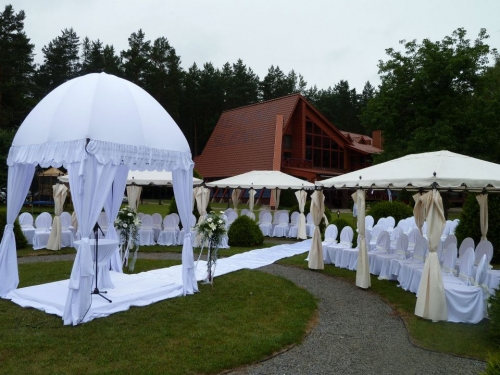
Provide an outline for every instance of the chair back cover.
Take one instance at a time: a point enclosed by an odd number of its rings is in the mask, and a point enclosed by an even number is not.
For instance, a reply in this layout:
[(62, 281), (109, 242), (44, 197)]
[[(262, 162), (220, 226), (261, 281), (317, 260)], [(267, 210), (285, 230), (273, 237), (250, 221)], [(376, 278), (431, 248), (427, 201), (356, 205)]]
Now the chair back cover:
[(166, 231), (167, 228), (172, 230), (176, 228), (176, 226), (177, 226), (175, 217), (171, 215), (167, 215), (164, 219), (163, 222), (163, 226)]
[(391, 239), (391, 241), (397, 241), (400, 235), (404, 233), (403, 229), (401, 227), (398, 227), (394, 228), (390, 235)]
[(377, 236), (385, 229), (381, 226), (378, 225), (378, 224), (372, 229), (371, 234), (371, 241), (369, 242), (376, 243)]
[(197, 222), (196, 217), (194, 214), (192, 214), (190, 220), (190, 228), (192, 229), (196, 226)]
[(383, 217), (378, 220), (376, 225), (379, 226), (380, 226), (384, 229), (382, 230), (387, 230), (387, 226), (388, 224), (386, 218)]
[(388, 232), (387, 231), (383, 231), (378, 235), (376, 245), (375, 251), (376, 250), (388, 252), (390, 248), (390, 237)]
[(252, 212), (249, 211), (245, 213), (245, 217), (246, 216), (252, 219), (253, 220), (255, 220), (255, 214)]
[(348, 226), (345, 226), (342, 230), (340, 234), (340, 242), (346, 244), (350, 244), (352, 243), (353, 235), (353, 231), (352, 227)]
[(246, 215), (249, 211), (250, 213), (249, 209), (242, 209), (240, 215), (241, 216)]
[(288, 213), (282, 212), (279, 217), (279, 224), (284, 225), (284, 224), (288, 225)]
[(456, 243), (451, 243), (444, 249), (442, 269), (444, 273), (452, 273), (453, 271), (454, 270), (458, 252)]
[(395, 227), (395, 221), (394, 217), (390, 216), (389, 216), (386, 218), (387, 228), (390, 229)]
[(228, 224), (230, 224), (236, 220), (238, 216), (238, 214), (234, 211), (232, 211), (227, 214), (228, 220)]
[(474, 253), (474, 249), (470, 248), (468, 248), (465, 252), (460, 263), (459, 272), (459, 276), (460, 278), (470, 284), (472, 280), (474, 275), (473, 273), (474, 261), (475, 258)]
[(373, 216), (369, 215), (368, 214), (365, 218), (365, 227), (371, 230), (372, 229), (374, 224), (374, 220)]
[(52, 224), (52, 219), (51, 215), (47, 212), (42, 212), (35, 220), (35, 225), (36, 229), (43, 230), (50, 228)]
[(264, 214), (262, 216), (262, 223), (265, 224), (271, 224), (272, 220), (272, 216), (270, 212), (264, 212)]
[(152, 220), (154, 229), (155, 228), (159, 228), (161, 229), (163, 219), (162, 218), (161, 214), (157, 213), (153, 213), (155, 214), (152, 214)]
[(441, 238), (446, 238), (450, 233), (452, 225), (452, 222), (448, 220), (445, 225), (445, 226), (441, 235)]
[(61, 224), (63, 230), (64, 230), (68, 229), (71, 225), (71, 215), (67, 212), (62, 212), (60, 216)]
[(325, 231), (325, 241), (332, 241), (336, 240), (338, 233), (338, 228), (333, 224), (329, 224)]
[(399, 259), (406, 259), (408, 246), (408, 237), (406, 234), (402, 233), (398, 238), (396, 242), (395, 249), (395, 253), (398, 255)]
[(292, 212), (290, 219), (291, 224), (296, 225), (298, 224), (299, 216), (300, 218), (300, 213), (296, 211)]
[(175, 225), (177, 229), (178, 227), (180, 222), (180, 218), (178, 214), (176, 213), (173, 213), (169, 215), (172, 215), (175, 221)]
[(413, 257), (414, 258), (423, 262), (425, 261), (425, 256), (427, 249), (427, 242), (424, 237), (420, 236), (418, 236), (415, 243)]
[(458, 242), (456, 236), (452, 234), (449, 234), (446, 238), (443, 244), (443, 249), (449, 248), (448, 247), (449, 245), (453, 243), (454, 243), (456, 246)]
[[(261, 222), (262, 224), (263, 220), (263, 215), (266, 213), (270, 213), (270, 211), (268, 210), (261, 210), (259, 213), (259, 222)], [(272, 219), (272, 214), (271, 216), (271, 221)]]
[(490, 264), (493, 254), (493, 246), (491, 242), (487, 240), (484, 240), (480, 241), (476, 248), (475, 253), (476, 251), (474, 265), (478, 265), (482, 257), (482, 255), (486, 255), (488, 264)]
[(153, 221), (152, 220), (152, 216), (148, 214), (144, 214), (146, 215), (143, 215), (141, 228), (144, 229), (152, 229), (152, 225)]
[(314, 224), (313, 217), (312, 219), (312, 214), (313, 213), (309, 212), (306, 217), (306, 223), (309, 224)]
[(418, 228), (413, 228), (408, 235), (409, 245), (410, 246), (414, 246), (417, 242), (418, 238), (422, 237)]
[(461, 259), (463, 255), (466, 250), (470, 247), (474, 249), (475, 248), (475, 244), (473, 239), (470, 237), (466, 237), (462, 242), (460, 245), (458, 252), (459, 259), (460, 257)]
[(18, 221), (19, 219), (19, 224), (23, 227), (33, 227), (33, 217), (30, 213), (26, 212), (25, 212), (20, 215), (19, 216)]
[(477, 268), (475, 277), (475, 281), (477, 285), (480, 285), (485, 284), (486, 280), (487, 272), (488, 269), (487, 256), (484, 254), (481, 259)]

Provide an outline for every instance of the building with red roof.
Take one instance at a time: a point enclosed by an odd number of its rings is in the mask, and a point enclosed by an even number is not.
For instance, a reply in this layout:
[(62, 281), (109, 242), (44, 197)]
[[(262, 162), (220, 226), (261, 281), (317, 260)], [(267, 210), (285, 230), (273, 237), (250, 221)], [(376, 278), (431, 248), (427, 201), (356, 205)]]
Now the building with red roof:
[(380, 132), (374, 132), (374, 138), (364, 135), (341, 131), (336, 127), (299, 93), (230, 110), (223, 112), (201, 155), (195, 158), (195, 167), (207, 181), (236, 175), (254, 170), (277, 170), (312, 182), (359, 169), (371, 165), (372, 155), (382, 152), (382, 148)]

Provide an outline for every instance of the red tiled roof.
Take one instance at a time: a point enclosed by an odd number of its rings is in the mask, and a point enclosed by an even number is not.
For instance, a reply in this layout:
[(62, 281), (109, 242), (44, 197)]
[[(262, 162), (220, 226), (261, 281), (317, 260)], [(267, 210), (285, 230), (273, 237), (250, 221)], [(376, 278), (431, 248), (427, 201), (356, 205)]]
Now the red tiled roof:
[(276, 115), (283, 115), (285, 128), (301, 96), (298, 93), (288, 96), (246, 106), (223, 112), (214, 130), (201, 155), (195, 158), (195, 168), (206, 178), (233, 176), (254, 170), (272, 170), (273, 166), (276, 124)]

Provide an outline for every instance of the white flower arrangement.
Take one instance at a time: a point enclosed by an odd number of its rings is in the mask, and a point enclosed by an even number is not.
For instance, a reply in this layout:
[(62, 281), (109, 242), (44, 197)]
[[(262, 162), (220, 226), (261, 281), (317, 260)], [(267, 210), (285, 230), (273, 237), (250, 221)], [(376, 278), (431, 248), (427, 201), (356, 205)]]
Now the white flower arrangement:
[(131, 251), (135, 251), (134, 258), (129, 266), (129, 270), (133, 270), (139, 246), (138, 235), (139, 228), (142, 224), (136, 212), (128, 206), (121, 209), (118, 213), (117, 218), (114, 223), (115, 227), (119, 230), (121, 241), (121, 245), (122, 265), (128, 265), (128, 256)]

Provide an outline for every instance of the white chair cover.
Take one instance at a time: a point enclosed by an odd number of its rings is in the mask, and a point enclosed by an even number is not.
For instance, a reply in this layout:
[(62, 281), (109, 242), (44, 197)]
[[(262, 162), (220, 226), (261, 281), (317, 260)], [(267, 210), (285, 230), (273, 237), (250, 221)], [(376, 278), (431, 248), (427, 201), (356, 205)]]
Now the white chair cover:
[(20, 215), (19, 216), (18, 220), (21, 227), (21, 229), (27, 240), (28, 244), (33, 244), (33, 238), (35, 231), (33, 218), (31, 214), (27, 212), (25, 212)]
[(398, 259), (402, 260), (406, 259), (407, 255), (408, 241), (408, 237), (405, 233), (401, 233), (398, 238), (395, 245), (394, 250), (392, 254), (380, 255), (378, 256), (383, 259), (379, 277), (377, 278), (380, 280), (393, 280), (396, 278), (390, 273), (391, 267), (391, 259)]
[(306, 232), (306, 236), (308, 237), (312, 237), (314, 232), (315, 227), (313, 218), (311, 212), (309, 212), (306, 217), (306, 227), (305, 225)]
[(154, 240), (157, 241), (158, 239), (159, 233), (160, 233), (162, 229), (162, 225), (163, 219), (160, 213), (155, 213), (153, 214), (152, 215), (152, 222), (153, 220), (152, 228), (154, 232)]
[(168, 246), (172, 246), (177, 244), (176, 218), (171, 214), (165, 217), (163, 221), (163, 229), (160, 233), (157, 241), (159, 245)]
[(148, 214), (144, 214), (142, 220), (142, 224), (138, 232), (139, 240), (139, 245), (142, 246), (150, 246), (155, 245), (154, 236), (154, 232), (152, 228), (152, 216)]
[(386, 231), (382, 231), (379, 235), (377, 239), (377, 243), (376, 248), (372, 251), (368, 253), (369, 269), (371, 274), (375, 275), (379, 275), (382, 267), (383, 258), (378, 258), (377, 255), (385, 255), (389, 254), (390, 250), (390, 234)]
[(487, 240), (481, 240), (477, 246), (475, 250), (475, 259), (474, 263), (477, 267), (483, 255), (487, 255), (487, 264), (489, 265), (492, 259), (493, 255), (493, 246), (491, 242)]
[(333, 245), (337, 243), (336, 239), (338, 234), (338, 229), (336, 225), (333, 224), (329, 224), (331, 225), (328, 225), (325, 231), (325, 238), (323, 242), (322, 243), (324, 262), (326, 264), (332, 264), (333, 262), (329, 257), (329, 252), (328, 254), (327, 248), (328, 246)]
[(329, 260), (331, 263), (336, 265), (341, 263), (341, 256), (337, 257), (337, 255), (341, 249), (348, 249), (352, 247), (353, 231), (350, 226), (345, 226), (341, 231), (339, 241), (339, 243), (333, 244), (326, 246), (326, 250), (329, 254), (325, 256), (325, 259)]
[(289, 228), (288, 217), (288, 213), (282, 212), (281, 213), (279, 217), (279, 224), (274, 227), (272, 236), (275, 237), (286, 237), (288, 234)]
[[(374, 220), (373, 216), (369, 215), (368, 214), (365, 218), (365, 227), (369, 229), (371, 233), (371, 231), (374, 225)], [(359, 213), (359, 209), (358, 207), (358, 211)]]
[(262, 216), (262, 221), (260, 225), (259, 223), (259, 226), (264, 236), (271, 236), (272, 234), (272, 216), (270, 212), (264, 212)]
[(36, 230), (33, 239), (33, 249), (36, 250), (42, 249), (46, 247), (49, 239), (52, 222), (52, 216), (47, 212), (42, 212), (35, 220), (35, 224)]

